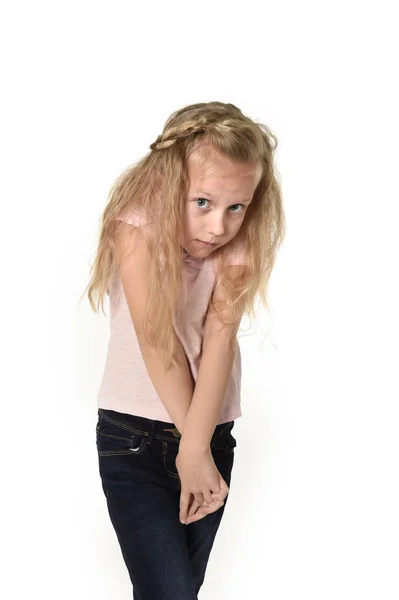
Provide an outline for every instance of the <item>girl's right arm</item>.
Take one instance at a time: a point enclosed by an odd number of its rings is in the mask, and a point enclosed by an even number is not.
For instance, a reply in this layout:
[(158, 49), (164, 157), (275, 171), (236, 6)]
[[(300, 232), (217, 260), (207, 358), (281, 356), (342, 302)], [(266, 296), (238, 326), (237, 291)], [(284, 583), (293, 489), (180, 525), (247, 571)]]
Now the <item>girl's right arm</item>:
[[(132, 320), (148, 374), (156, 391), (177, 429), (183, 434), (184, 426), (193, 396), (195, 386), (184, 350), (178, 339), (178, 356), (176, 361), (167, 373), (164, 372), (161, 353), (150, 347), (143, 333), (141, 326), (148, 295), (148, 274), (150, 267), (150, 258), (145, 237), (140, 229), (123, 222), (117, 236), (115, 249), (117, 262), (124, 291)], [(190, 457), (180, 456), (180, 465), (182, 490), (187, 488), (187, 482), (195, 472), (198, 490), (204, 490), (200, 496), (194, 489), (192, 494), (185, 494), (189, 502), (193, 501), (190, 508), (187, 503), (185, 514), (192, 515), (204, 499), (209, 505), (201, 509), (203, 513), (196, 515), (195, 521), (219, 509), (223, 504), (228, 487), (219, 473), (210, 451), (193, 465)], [(218, 496), (221, 489), (223, 493), (223, 499)], [(209, 481), (214, 482), (209, 490)], [(210, 493), (212, 488), (216, 494)], [(199, 501), (197, 506), (194, 499)]]
[(148, 274), (150, 267), (150, 258), (146, 239), (141, 229), (122, 222), (115, 242), (115, 256), (119, 270), (122, 284), (144, 362), (150, 378), (155, 389), (173, 422), (182, 435), (184, 424), (192, 399), (194, 390), (194, 384), (184, 350), (178, 339), (178, 355), (176, 363), (165, 373), (162, 364), (162, 356), (160, 352), (149, 345), (142, 331), (142, 322), (148, 294)]

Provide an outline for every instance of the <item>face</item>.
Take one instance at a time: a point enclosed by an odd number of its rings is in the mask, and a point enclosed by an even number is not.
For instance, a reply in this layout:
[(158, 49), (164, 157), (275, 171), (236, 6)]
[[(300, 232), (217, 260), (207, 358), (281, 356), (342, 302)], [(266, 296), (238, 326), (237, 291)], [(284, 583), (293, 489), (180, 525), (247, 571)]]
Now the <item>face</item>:
[[(189, 160), (189, 193), (186, 201), (185, 222), (182, 243), (183, 248), (193, 257), (204, 258), (208, 256), (218, 248), (225, 245), (235, 237), (243, 222), (258, 182), (258, 174), (257, 165), (252, 163), (234, 163), (214, 149), (194, 153)], [(210, 242), (214, 245), (200, 244), (202, 242)]]

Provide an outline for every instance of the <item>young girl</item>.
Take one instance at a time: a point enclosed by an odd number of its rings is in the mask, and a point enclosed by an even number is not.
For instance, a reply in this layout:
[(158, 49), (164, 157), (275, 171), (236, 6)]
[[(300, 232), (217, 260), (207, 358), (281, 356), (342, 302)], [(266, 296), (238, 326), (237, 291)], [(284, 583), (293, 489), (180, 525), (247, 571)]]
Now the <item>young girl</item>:
[(112, 188), (102, 217), (98, 248), (87, 293), (93, 310), (104, 309), (104, 296), (110, 295), (110, 339), (104, 374), (98, 396), (98, 418), (96, 434), (100, 476), (110, 516), (133, 587), (134, 600), (195, 600), (201, 587), (212, 546), (224, 512), (231, 479), (236, 441), (232, 434), (235, 421), (240, 415), (241, 356), (236, 336), (243, 313), (255, 317), (254, 302), (258, 295), (267, 308), (266, 288), (278, 249), (286, 232), (280, 187), (273, 162), (277, 140), (265, 125), (254, 122), (232, 104), (213, 102), (190, 105), (172, 114), (146, 156), (119, 177)]

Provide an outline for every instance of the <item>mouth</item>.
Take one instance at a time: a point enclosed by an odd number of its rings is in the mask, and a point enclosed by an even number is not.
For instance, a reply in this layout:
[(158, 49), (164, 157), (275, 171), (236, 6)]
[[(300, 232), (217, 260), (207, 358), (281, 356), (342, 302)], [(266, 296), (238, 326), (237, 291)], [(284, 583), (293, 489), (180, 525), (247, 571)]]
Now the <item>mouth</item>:
[(203, 242), (205, 241), (199, 240), (194, 240), (204, 246), (211, 247), (218, 245), (214, 243)]

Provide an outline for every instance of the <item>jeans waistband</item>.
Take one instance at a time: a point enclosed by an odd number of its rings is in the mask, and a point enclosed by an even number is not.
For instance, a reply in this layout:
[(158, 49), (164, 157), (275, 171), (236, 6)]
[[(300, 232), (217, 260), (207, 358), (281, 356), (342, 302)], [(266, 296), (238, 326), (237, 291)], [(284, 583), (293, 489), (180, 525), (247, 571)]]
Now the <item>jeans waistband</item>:
[[(98, 415), (100, 418), (135, 434), (145, 436), (149, 439), (145, 443), (150, 444), (153, 438), (165, 439), (178, 442), (181, 438), (180, 433), (173, 423), (150, 419), (134, 415), (119, 412), (108, 409), (98, 408)], [(217, 425), (213, 434), (212, 438), (220, 436), (227, 431), (231, 431), (234, 425), (234, 421), (231, 421)]]

